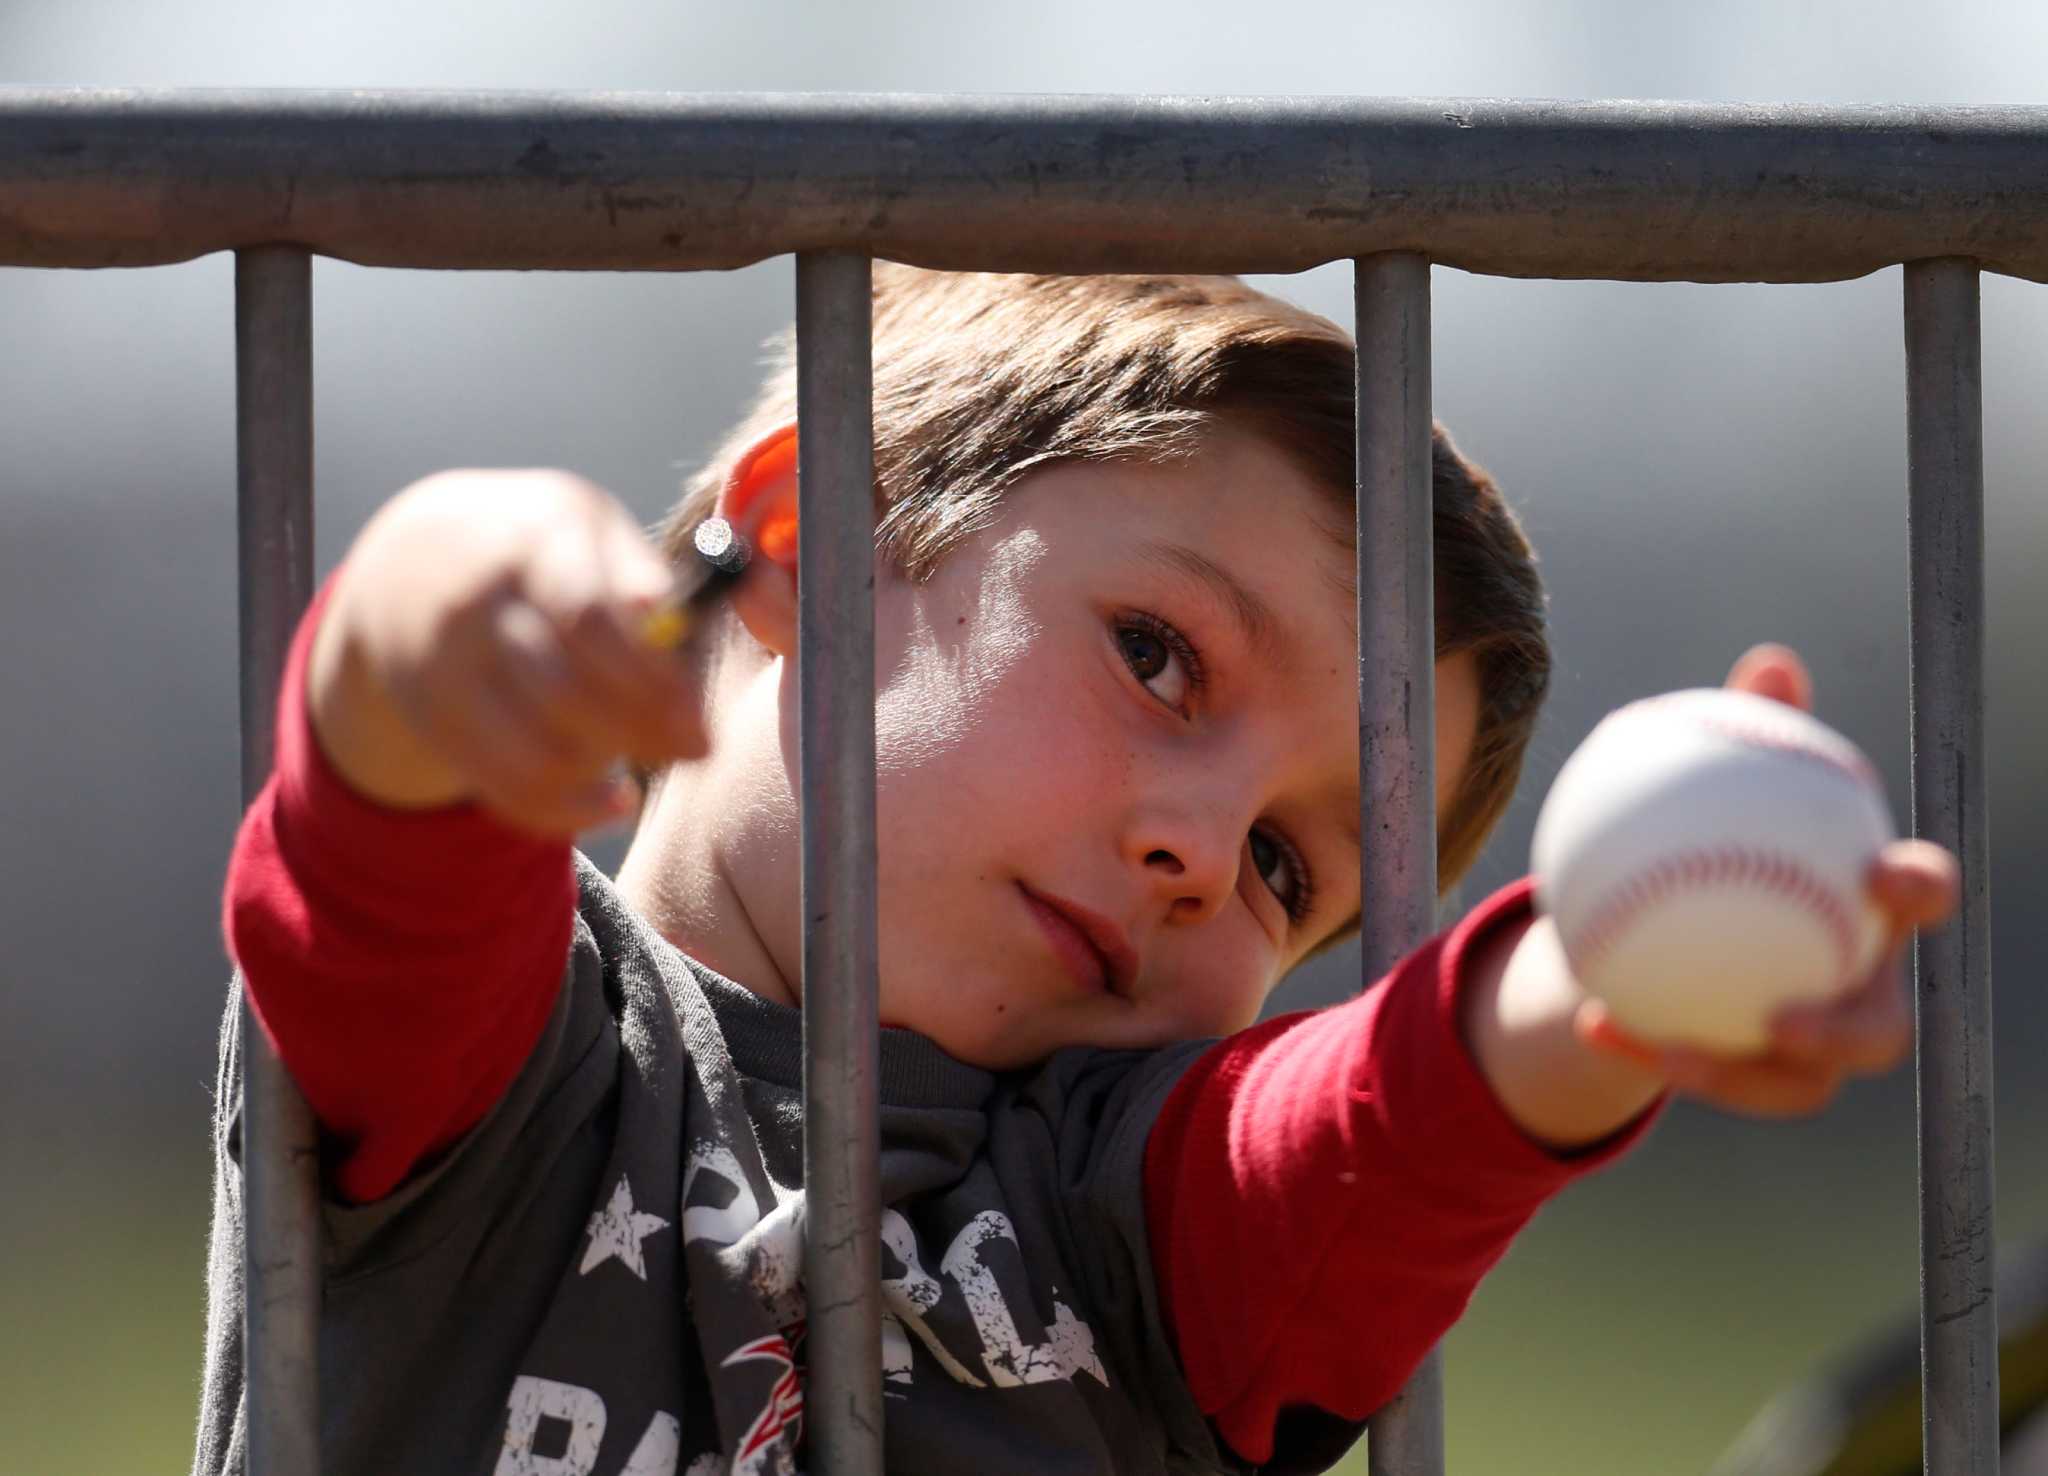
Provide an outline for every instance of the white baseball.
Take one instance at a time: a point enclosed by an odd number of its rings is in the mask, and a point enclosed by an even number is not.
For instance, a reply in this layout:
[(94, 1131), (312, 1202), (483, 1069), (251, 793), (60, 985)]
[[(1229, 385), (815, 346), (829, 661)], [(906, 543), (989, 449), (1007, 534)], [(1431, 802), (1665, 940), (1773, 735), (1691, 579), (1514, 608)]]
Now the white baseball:
[(1607, 1004), (1618, 1024), (1644, 1040), (1742, 1054), (1767, 1047), (1769, 1019), (1784, 1004), (1830, 998), (1866, 978), (1884, 945), (1885, 919), (1867, 894), (1868, 868), (1896, 831), (1881, 783), (1857, 746), (1812, 716), (1768, 698), (1722, 689), (1693, 689), (1636, 701), (1606, 716), (1563, 766), (1545, 801), (1534, 833), (1532, 862), (1539, 908), (1553, 918), (1580, 986)]

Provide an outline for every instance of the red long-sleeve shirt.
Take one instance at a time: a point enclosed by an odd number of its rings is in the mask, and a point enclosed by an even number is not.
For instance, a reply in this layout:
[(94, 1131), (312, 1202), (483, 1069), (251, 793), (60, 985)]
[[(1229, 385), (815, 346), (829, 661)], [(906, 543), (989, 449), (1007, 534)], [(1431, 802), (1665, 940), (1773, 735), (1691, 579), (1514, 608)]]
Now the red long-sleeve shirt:
[[(1148, 1139), (1144, 1192), (1157, 1280), (1194, 1398), (1242, 1458), (1268, 1460), (1287, 1410), (1311, 1405), (1355, 1421), (1385, 1403), (1462, 1312), (1478, 1282), (1537, 1208), (1567, 1182), (1614, 1159), (1646, 1131), (1649, 1115), (1595, 1150), (1564, 1157), (1543, 1150), (1514, 1127), (1475, 1068), (1458, 1029), (1460, 987), (1481, 939), (1529, 914), (1531, 884), (1506, 887), (1353, 1003), (1270, 1021), (1215, 1045), (1176, 1086)], [(366, 1203), (392, 1192), (419, 1162), (466, 1134), (507, 1089), (540, 1036), (560, 981), (577, 901), (569, 846), (509, 830), (473, 806), (404, 813), (366, 802), (342, 781), (320, 752), (304, 708), (305, 665), (324, 590), (293, 641), (278, 713), (276, 773), (245, 816), (228, 870), (224, 924), (257, 1017), (340, 1151), (333, 1186), (343, 1198)]]

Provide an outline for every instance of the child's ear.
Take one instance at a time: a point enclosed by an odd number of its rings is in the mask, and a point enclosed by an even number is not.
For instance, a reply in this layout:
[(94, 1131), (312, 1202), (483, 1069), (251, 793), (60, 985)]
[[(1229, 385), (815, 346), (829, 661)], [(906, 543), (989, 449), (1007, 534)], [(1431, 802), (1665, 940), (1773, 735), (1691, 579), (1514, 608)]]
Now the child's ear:
[(797, 637), (797, 550), (798, 546), (797, 427), (788, 422), (758, 439), (735, 463), (720, 492), (714, 514), (731, 523), (755, 550), (752, 561), (727, 598), (753, 637), (779, 656), (794, 657)]

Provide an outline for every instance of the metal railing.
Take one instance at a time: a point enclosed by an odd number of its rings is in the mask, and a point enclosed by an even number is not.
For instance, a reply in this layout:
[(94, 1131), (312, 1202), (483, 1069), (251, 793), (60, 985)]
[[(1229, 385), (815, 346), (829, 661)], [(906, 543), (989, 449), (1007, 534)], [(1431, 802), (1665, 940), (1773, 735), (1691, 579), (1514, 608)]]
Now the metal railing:
[[(1916, 946), (1925, 1466), (1943, 1476), (1995, 1472), (1998, 1458), (1984, 709), (1979, 271), (2048, 281), (2048, 111), (1423, 100), (883, 97), (110, 91), (0, 88), (0, 266), (139, 266), (237, 252), (244, 791), (263, 782), (284, 645), (311, 592), (310, 255), (403, 267), (648, 270), (730, 267), (795, 253), (803, 462), (800, 621), (807, 1227), (813, 1464), (831, 1474), (880, 1472), (874, 836), (868, 261), (975, 270), (1286, 272), (1345, 257), (1357, 261), (1359, 658), (1366, 983), (1431, 930), (1434, 877), (1429, 266), (1526, 277), (1779, 282), (1838, 280), (1904, 262), (1909, 446), (1913, 829), (1961, 858), (1963, 902), (1954, 923)], [(316, 1473), (317, 1190), (311, 1121), (258, 1031), (246, 1030), (248, 1416), (252, 1472)], [(1434, 1355), (1369, 1433), (1375, 1476), (1422, 1476), (1443, 1470), (1442, 1372)]]

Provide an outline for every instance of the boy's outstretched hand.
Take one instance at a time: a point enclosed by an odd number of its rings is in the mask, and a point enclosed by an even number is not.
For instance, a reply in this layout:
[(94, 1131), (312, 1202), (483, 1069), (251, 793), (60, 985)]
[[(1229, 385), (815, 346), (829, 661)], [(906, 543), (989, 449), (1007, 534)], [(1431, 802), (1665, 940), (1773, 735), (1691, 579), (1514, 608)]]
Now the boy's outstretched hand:
[(624, 758), (651, 768), (707, 750), (696, 698), (674, 655), (654, 648), (639, 636), (646, 617), (672, 591), (671, 571), (624, 506), (590, 482), (559, 471), (469, 471), (444, 472), (410, 486), (379, 510), (352, 547), (335, 582), (308, 660), (307, 705), (315, 732), (331, 764), (359, 794), (388, 806), (414, 809), (473, 800), (520, 829), (561, 838), (623, 816), (634, 804), (635, 790), (613, 767)]
[[(1907, 839), (1887, 844), (1873, 864), (1867, 885), (1889, 921), (1887, 942), (1877, 968), (1852, 991), (1828, 1003), (1787, 1008), (1774, 1020), (1772, 1046), (1765, 1054), (1739, 1057), (1655, 1045), (1628, 1036), (1596, 999), (1582, 1003), (1572, 1024), (1586, 1046), (1628, 1059), (1656, 1073), (1674, 1089), (1732, 1111), (1755, 1115), (1798, 1115), (1825, 1106), (1849, 1076), (1884, 1073), (1900, 1062), (1911, 1047), (1913, 1020), (1904, 960), (1906, 944), (1915, 930), (1940, 925), (1954, 912), (1959, 894), (1959, 870), (1952, 853), (1931, 842)], [(1812, 682), (1798, 655), (1782, 645), (1758, 645), (1737, 661), (1724, 686), (1781, 701), (1805, 711), (1812, 710)]]

